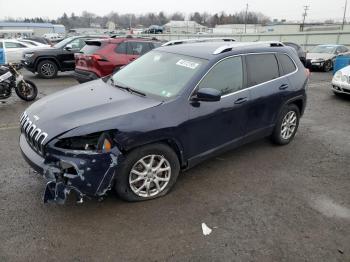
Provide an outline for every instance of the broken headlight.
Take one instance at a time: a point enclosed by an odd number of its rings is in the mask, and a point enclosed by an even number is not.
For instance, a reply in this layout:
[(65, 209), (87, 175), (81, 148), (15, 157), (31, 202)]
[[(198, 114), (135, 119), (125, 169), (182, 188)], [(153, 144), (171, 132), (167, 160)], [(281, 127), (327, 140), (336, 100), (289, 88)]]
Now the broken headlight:
[(112, 149), (113, 141), (110, 134), (105, 132), (98, 132), (100, 133), (95, 133), (83, 136), (59, 139), (59, 141), (55, 143), (55, 146), (59, 148), (71, 150), (82, 150), (91, 151), (104, 152), (108, 152)]

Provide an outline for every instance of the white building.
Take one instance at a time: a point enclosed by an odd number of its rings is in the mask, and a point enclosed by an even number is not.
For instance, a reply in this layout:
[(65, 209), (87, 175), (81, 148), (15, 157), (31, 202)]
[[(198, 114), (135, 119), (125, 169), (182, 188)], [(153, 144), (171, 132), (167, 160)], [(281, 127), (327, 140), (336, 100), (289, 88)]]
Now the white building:
[(245, 27), (245, 24), (225, 24), (223, 25), (216, 25), (214, 29), (213, 27), (213, 33), (216, 34), (242, 34), (246, 32), (247, 33), (258, 33), (261, 26), (260, 24), (247, 24)]
[(194, 21), (176, 21), (172, 20), (163, 26), (164, 30), (163, 33), (170, 34), (190, 34), (203, 33), (207, 33), (208, 31), (208, 27), (202, 25)]
[[(12, 32), (29, 31), (29, 29), (32, 33), (31, 35), (39, 36), (50, 33), (65, 34), (65, 29), (64, 25), (59, 25), (48, 23), (38, 23), (6, 22), (0, 22), (0, 30), (6, 31), (8, 32), (14, 31)], [(8, 35), (4, 34), (3, 33), (3, 37), (12, 37), (14, 36), (10, 36), (10, 32)]]

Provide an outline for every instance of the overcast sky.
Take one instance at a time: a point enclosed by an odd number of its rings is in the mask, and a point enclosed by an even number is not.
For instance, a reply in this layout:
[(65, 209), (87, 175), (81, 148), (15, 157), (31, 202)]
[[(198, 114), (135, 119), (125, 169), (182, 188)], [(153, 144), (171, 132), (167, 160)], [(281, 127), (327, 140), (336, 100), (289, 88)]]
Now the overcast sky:
[[(250, 10), (261, 12), (273, 18), (292, 20), (300, 20), (303, 12), (303, 6), (306, 4), (310, 5), (308, 20), (331, 19), (342, 19), (345, 0), (248, 0), (174, 0), (170, 1), (158, 0), (129, 1), (111, 0), (104, 0), (100, 1), (94, 0), (0, 0), (0, 19), (7, 17), (17, 18), (18, 17), (41, 17), (56, 18), (60, 16), (65, 12), (68, 14), (72, 13), (79, 14), (85, 10), (100, 15), (108, 14), (111, 10), (121, 13), (134, 13), (138, 14), (142, 13), (163, 11), (167, 13), (178, 11), (188, 14), (197, 11), (201, 12), (205, 11), (211, 13), (224, 11), (227, 13), (233, 13), (244, 9), (247, 2)], [(347, 18), (350, 13), (347, 11)]]

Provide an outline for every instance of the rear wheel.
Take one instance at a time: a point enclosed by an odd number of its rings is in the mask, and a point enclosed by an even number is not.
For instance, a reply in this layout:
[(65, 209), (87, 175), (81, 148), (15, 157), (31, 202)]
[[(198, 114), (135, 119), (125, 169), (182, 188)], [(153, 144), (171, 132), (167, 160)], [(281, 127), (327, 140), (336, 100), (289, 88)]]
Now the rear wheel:
[(50, 60), (43, 60), (45, 61), (41, 61), (38, 65), (37, 71), (40, 77), (47, 79), (55, 78), (57, 76), (58, 70), (56, 63)]
[(297, 131), (299, 124), (300, 117), (300, 113), (299, 108), (295, 105), (294, 104), (290, 104), (290, 105), (285, 106), (282, 110), (278, 119), (272, 135), (271, 138), (274, 143), (281, 145), (285, 145), (289, 143), (294, 137)]
[(28, 80), (23, 80), (19, 82), (15, 89), (16, 93), (21, 99), (26, 101), (30, 101), (34, 100), (37, 96), (38, 91), (36, 85), (32, 82)]
[(134, 150), (127, 154), (126, 159), (121, 164), (116, 176), (115, 189), (119, 196), (126, 201), (140, 201), (154, 199), (166, 195), (174, 185), (177, 179), (180, 170), (180, 166), (178, 158), (175, 152), (171, 148), (164, 144), (151, 144)]

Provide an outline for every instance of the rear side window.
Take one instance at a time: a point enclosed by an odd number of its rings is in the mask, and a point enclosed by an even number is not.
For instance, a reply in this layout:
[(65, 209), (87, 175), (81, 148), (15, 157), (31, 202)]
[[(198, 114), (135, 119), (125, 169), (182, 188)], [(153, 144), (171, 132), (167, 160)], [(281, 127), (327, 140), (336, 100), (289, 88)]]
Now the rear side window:
[(233, 57), (224, 60), (215, 66), (204, 78), (199, 85), (199, 89), (204, 88), (211, 88), (216, 89), (220, 91), (222, 95), (226, 95), (242, 89), (243, 83), (243, 78), (242, 61), (241, 57)]
[(294, 63), (291, 58), (287, 55), (283, 54), (280, 54), (278, 55), (279, 61), (283, 69), (284, 76), (285, 75), (294, 72), (296, 69), (296, 67)]
[(0, 48), (3, 48), (3, 42), (0, 42)]
[(100, 49), (101, 49), (102, 45), (102, 43), (98, 41), (94, 41), (92, 42), (86, 42), (86, 44), (81, 50), (82, 53), (87, 55), (91, 55), (95, 53)]
[(276, 58), (274, 54), (259, 54), (255, 55), (246, 55), (247, 79), (248, 88), (249, 87), (263, 83), (274, 79), (279, 77), (279, 71), (278, 64)]
[(8, 48), (25, 48), (26, 46), (16, 42), (5, 42), (5, 47)]
[(151, 48), (148, 42), (128, 42), (127, 45), (127, 54), (132, 55), (142, 55), (146, 53), (151, 50)]

